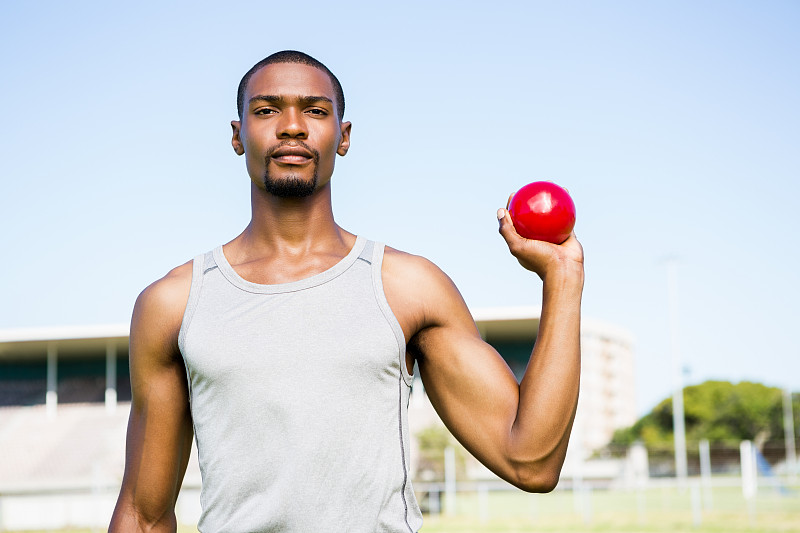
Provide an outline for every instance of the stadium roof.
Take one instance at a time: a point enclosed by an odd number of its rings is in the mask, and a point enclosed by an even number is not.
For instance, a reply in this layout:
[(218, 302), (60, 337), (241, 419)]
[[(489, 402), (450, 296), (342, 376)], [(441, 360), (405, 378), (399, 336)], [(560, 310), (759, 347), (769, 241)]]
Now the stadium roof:
[(107, 346), (111, 343), (115, 345), (126, 345), (129, 334), (129, 324), (111, 324), (104, 325), (59, 326), (49, 327), (19, 328), (0, 330), (0, 360), (36, 357), (40, 357), (47, 353), (48, 346), (55, 344), (58, 348), (59, 356), (82, 355), (95, 352), (105, 352)]
[[(38, 357), (45, 355), (49, 345), (55, 344), (58, 348), (59, 355), (82, 354), (89, 352), (104, 352), (109, 343), (117, 345), (127, 345), (129, 330), (129, 324), (110, 324), (106, 325), (85, 325), (0, 329), (0, 359)], [(503, 307), (481, 308), (471, 310), (482, 336), (493, 340), (506, 339), (525, 339), (537, 334), (541, 310), (540, 306), (523, 306), (521, 307)], [(613, 324), (583, 317), (582, 322), (582, 332), (614, 337), (625, 342), (633, 343), (632, 337), (628, 331)]]

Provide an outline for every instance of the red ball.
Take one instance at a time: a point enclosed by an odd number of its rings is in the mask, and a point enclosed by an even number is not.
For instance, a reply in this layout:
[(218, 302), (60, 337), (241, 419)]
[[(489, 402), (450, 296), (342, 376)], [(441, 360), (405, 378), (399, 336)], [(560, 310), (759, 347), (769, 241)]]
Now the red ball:
[(573, 200), (565, 189), (553, 183), (544, 181), (537, 181), (524, 186), (514, 194), (509, 203), (508, 209), (517, 232), (524, 238), (545, 241), (560, 245), (569, 237), (575, 224), (576, 212)]

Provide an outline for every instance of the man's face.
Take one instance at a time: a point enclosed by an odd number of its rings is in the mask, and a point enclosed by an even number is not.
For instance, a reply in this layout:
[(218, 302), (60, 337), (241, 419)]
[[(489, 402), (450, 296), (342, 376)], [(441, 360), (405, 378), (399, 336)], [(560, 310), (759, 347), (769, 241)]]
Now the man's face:
[(350, 123), (339, 121), (335, 104), (335, 93), (330, 79), (325, 72), (307, 65), (291, 63), (279, 63), (266, 66), (253, 74), (246, 87), (241, 121), (232, 121), (233, 135), (232, 144), (237, 154), (245, 154), (248, 173), (252, 181), (261, 189), (279, 197), (299, 197), (308, 196), (329, 183), (333, 172), (336, 154), (345, 155), (349, 147)]

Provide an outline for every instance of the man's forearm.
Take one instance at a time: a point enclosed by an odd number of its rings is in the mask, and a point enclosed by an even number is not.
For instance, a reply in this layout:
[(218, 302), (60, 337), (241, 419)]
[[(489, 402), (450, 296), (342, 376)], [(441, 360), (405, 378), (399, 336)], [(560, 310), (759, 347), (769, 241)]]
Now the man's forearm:
[(510, 454), (518, 459), (521, 469), (531, 469), (530, 475), (557, 479), (564, 457), (577, 403), (580, 379), (580, 319), (583, 272), (579, 271), (554, 273), (544, 279), (542, 310), (536, 343), (520, 387), (519, 405), (516, 419), (512, 428)]

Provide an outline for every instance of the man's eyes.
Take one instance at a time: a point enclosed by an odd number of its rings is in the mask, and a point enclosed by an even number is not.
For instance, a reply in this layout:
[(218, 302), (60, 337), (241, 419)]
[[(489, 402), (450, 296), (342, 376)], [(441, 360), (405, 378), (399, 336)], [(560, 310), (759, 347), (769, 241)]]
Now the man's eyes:
[[(306, 110), (305, 113), (316, 116), (326, 116), (330, 113), (326, 110), (321, 108), (312, 108)], [(268, 115), (275, 114), (279, 111), (269, 108), (261, 108), (254, 110), (254, 115)]]

